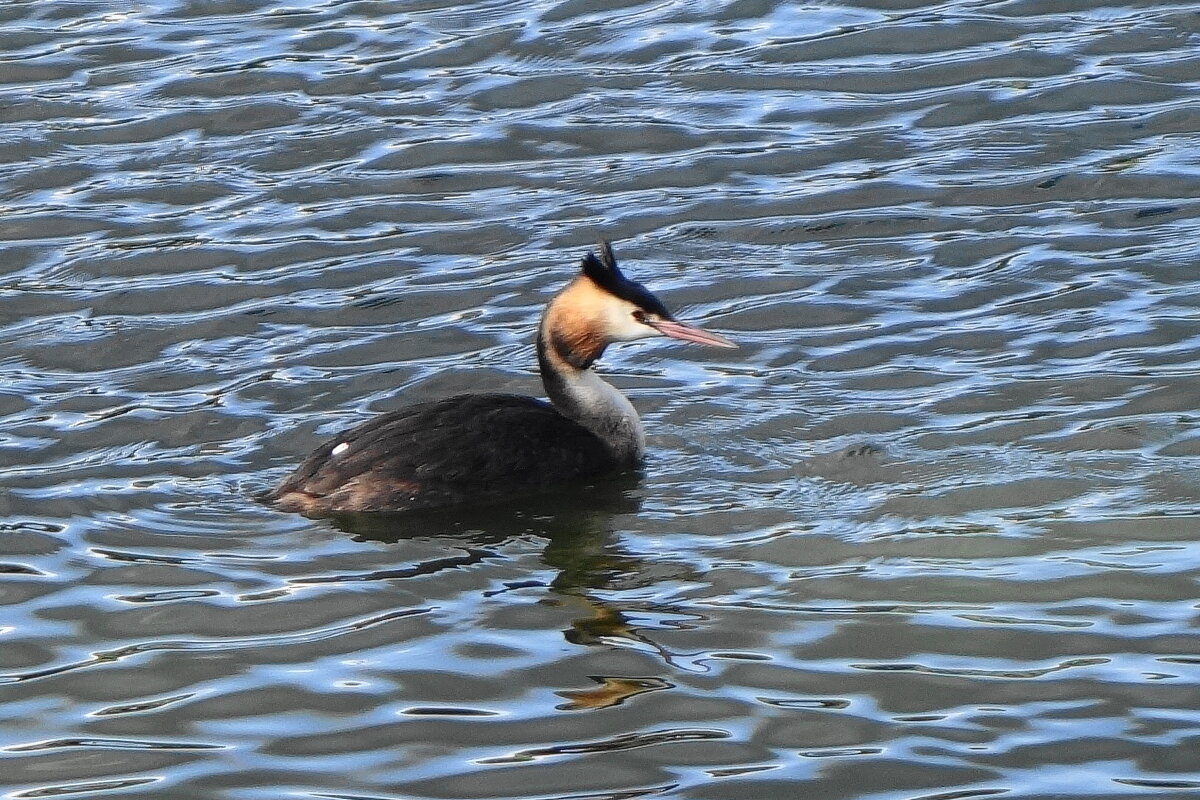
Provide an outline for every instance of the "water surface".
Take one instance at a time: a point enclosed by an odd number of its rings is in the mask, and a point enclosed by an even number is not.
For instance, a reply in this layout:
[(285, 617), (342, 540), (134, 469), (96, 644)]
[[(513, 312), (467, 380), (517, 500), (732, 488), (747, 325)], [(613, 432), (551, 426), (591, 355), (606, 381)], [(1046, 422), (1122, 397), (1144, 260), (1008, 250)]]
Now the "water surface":
[[(7, 798), (689, 798), (883, 799), (1189, 797), (1200, 791), (1200, 537), (1200, 281), (1197, 277), (1200, 16), (1192, 4), (1051, 2), (698, 3), (494, 2), (83, 2), (8, 2), (0, 10), (0, 592), (0, 793)], [(633, 398), (651, 435), (642, 479), (569, 501), (548, 498), (497, 511), (327, 523), (274, 512), (252, 499), (326, 436), (384, 410), (465, 390), (540, 392), (530, 340), (541, 307), (599, 236), (680, 314), (738, 340), (739, 352), (647, 342), (609, 350), (604, 373)]]

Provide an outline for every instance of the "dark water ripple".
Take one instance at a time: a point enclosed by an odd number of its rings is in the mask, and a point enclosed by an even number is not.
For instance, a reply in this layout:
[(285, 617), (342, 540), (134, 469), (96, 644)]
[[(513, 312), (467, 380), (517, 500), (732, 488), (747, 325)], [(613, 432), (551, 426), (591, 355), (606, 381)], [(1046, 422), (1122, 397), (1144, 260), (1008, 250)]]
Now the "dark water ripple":
[[(992, 2), (466, 3), (71, 0), (0, 5), (0, 602), (0, 793), (5, 797), (376, 798), (778, 798), (1190, 797), (1200, 788), (1199, 748), (1200, 282), (1197, 278), (1200, 13), (1189, 3)], [(267, 510), (251, 499), (324, 435), (397, 404), (479, 389), (538, 392), (528, 340), (541, 305), (599, 235), (675, 307), (739, 340), (736, 354), (643, 344), (611, 354), (606, 368), (646, 417), (652, 453), (642, 481), (588, 497), (471, 514), (320, 524)]]

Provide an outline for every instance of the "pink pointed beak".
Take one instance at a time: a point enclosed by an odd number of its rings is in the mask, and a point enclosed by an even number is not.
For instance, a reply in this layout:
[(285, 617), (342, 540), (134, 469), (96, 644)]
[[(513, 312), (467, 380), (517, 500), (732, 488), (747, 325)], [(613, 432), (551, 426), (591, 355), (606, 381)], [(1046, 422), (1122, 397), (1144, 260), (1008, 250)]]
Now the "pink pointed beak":
[(672, 338), (698, 344), (726, 348), (738, 348), (735, 343), (717, 334), (673, 320), (656, 320), (648, 323), (663, 335)]

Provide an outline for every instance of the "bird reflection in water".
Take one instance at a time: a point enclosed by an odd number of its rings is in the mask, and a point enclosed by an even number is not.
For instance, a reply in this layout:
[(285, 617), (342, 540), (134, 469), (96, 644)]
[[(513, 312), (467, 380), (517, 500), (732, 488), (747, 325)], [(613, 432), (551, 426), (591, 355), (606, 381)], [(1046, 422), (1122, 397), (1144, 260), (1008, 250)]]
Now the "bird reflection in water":
[[(463, 555), (459, 555), (395, 570), (308, 579), (323, 582), (387, 579), (413, 577), (466, 566), (497, 556), (490, 548), (518, 538), (538, 537), (546, 542), (540, 559), (557, 573), (547, 586), (551, 601), (582, 612), (563, 633), (567, 641), (579, 645), (594, 645), (623, 640), (642, 649), (654, 649), (670, 662), (670, 655), (631, 625), (625, 609), (600, 595), (606, 590), (637, 588), (664, 580), (690, 579), (686, 566), (646, 559), (621, 548), (614, 533), (619, 517), (637, 513), (641, 501), (637, 489), (640, 473), (630, 472), (593, 486), (521, 500), (520, 504), (383, 514), (339, 514), (329, 521), (358, 540), (395, 544), (413, 538), (450, 538)], [(596, 703), (589, 704), (588, 692), (570, 692), (571, 707), (596, 707), (597, 703), (613, 704), (620, 699), (600, 700), (613, 694), (613, 687), (604, 684), (594, 690)], [(542, 585), (532, 581), (510, 583), (492, 595)], [(652, 689), (630, 685), (625, 696)]]

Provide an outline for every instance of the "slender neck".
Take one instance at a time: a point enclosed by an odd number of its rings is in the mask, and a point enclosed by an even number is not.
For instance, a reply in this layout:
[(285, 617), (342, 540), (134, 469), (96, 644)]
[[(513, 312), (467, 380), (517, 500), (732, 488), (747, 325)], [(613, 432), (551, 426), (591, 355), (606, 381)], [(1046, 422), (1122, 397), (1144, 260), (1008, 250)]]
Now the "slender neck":
[(614, 387), (600, 378), (591, 368), (591, 361), (584, 366), (573, 364), (571, 354), (562, 352), (561, 342), (557, 341), (544, 320), (539, 332), (537, 347), (540, 372), (547, 396), (559, 412), (587, 428), (605, 443), (620, 463), (634, 464), (643, 456), (645, 445), (644, 432), (638, 415), (629, 400)]

